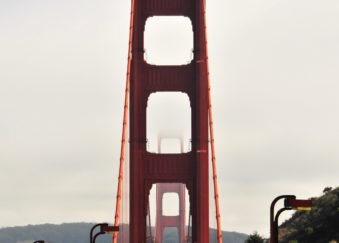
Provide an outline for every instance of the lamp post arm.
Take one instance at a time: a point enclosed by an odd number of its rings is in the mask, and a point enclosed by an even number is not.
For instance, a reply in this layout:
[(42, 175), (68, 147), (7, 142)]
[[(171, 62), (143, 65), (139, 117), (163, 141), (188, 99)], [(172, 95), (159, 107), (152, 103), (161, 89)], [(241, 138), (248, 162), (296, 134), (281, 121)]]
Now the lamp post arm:
[(100, 226), (100, 227), (108, 225), (107, 223), (98, 223), (100, 224), (96, 224), (91, 228), (90, 233), (90, 238), (89, 243), (93, 243), (93, 233), (96, 228)]
[(91, 243), (95, 243), (96, 242), (96, 238), (100, 235), (106, 234), (106, 232), (101, 232), (103, 231), (99, 232), (98, 233), (94, 235), (93, 242)]
[(285, 207), (279, 210), (278, 211), (275, 216), (274, 221), (277, 226), (278, 226), (278, 222), (280, 214), (285, 211), (290, 210), (293, 208), (289, 208)]
[(277, 228), (276, 230), (274, 211), (276, 203), (281, 199), (292, 198), (297, 198), (293, 195), (283, 195), (276, 197), (272, 202), (270, 206), (270, 239), (270, 243), (278, 243), (277, 240)]
[(275, 205), (280, 199), (291, 198), (297, 198), (293, 195), (283, 195), (276, 197), (272, 202), (270, 208), (270, 221), (273, 222), (274, 220), (274, 209)]
[(94, 229), (101, 225), (102, 224), (96, 224), (91, 228), (90, 233), (90, 239), (89, 243), (92, 243), (93, 239), (92, 241), (93, 237), (93, 233)]
[(285, 208), (281, 208), (280, 211), (279, 209), (275, 216), (274, 220), (274, 224), (275, 236), (274, 234), (275, 239), (274, 239), (276, 243), (278, 243), (278, 234), (279, 236), (278, 232), (279, 234), (278, 224), (279, 216), (280, 216), (282, 212), (293, 209), (291, 208), (283, 207)]

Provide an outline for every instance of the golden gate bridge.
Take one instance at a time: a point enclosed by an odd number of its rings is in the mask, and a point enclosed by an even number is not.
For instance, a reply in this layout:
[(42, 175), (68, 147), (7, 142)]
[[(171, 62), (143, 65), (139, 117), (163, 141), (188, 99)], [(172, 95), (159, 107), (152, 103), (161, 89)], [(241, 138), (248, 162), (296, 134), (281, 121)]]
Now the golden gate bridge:
[[(114, 225), (119, 228), (119, 233), (115, 232), (113, 236), (113, 243), (121, 242), (140, 243), (162, 243), (165, 227), (175, 228), (178, 233), (179, 242), (205, 243), (209, 242), (209, 169), (210, 163), (213, 174), (213, 183), (217, 230), (217, 242), (221, 243), (222, 239), (216, 166), (216, 158), (214, 146), (214, 135), (209, 73), (206, 27), (206, 0), (131, 0), (131, 6), (129, 40), (124, 110), (122, 132), (115, 220)], [(161, 141), (158, 141), (158, 153), (147, 151), (146, 114), (147, 102), (151, 94), (156, 92), (182, 92), (188, 95), (191, 108), (191, 150), (185, 153), (182, 148), (178, 153), (161, 153)], [(190, 19), (193, 31), (193, 58), (191, 62), (185, 65), (156, 65), (148, 64), (144, 58), (144, 34), (146, 20), (154, 16), (183, 16)], [(179, 214), (174, 216), (167, 216), (163, 214), (163, 198), (166, 193), (177, 193), (179, 204)], [(156, 185), (156, 213), (154, 231), (152, 228), (149, 196), (152, 185)], [(189, 203), (188, 212), (184, 209), (186, 199)], [(187, 225), (186, 227), (185, 214), (189, 213)]]
[[(219, 199), (214, 141), (213, 118), (211, 96), (211, 84), (209, 76), (208, 53), (206, 27), (206, 0), (131, 0), (130, 26), (125, 95), (117, 192), (114, 225), (110, 226), (106, 223), (94, 225), (90, 232), (90, 243), (94, 243), (98, 236), (107, 232), (113, 232), (112, 243), (163, 243), (165, 228), (175, 228), (178, 236), (176, 242), (183, 243), (210, 243), (210, 212), (209, 171), (211, 167), (213, 184), (216, 227), (217, 236), (215, 242), (222, 243), (222, 234), (220, 218)], [(145, 24), (148, 19), (155, 16), (184, 16), (190, 20), (193, 32), (193, 58), (189, 63), (182, 65), (155, 65), (146, 62), (145, 57), (144, 40)], [(147, 149), (147, 106), (150, 96), (158, 92), (182, 92), (188, 96), (191, 109), (190, 114), (191, 139), (189, 149), (185, 150), (184, 142), (180, 134), (166, 133), (159, 133), (157, 140), (157, 151), (151, 151)], [(275, 198), (271, 204), (270, 211), (270, 243), (278, 243), (278, 219), (280, 214), (287, 210), (309, 210), (312, 206), (312, 200), (301, 200), (292, 195), (282, 195)], [(164, 198), (166, 194), (176, 194), (178, 199), (178, 213), (174, 215), (164, 215)], [(176, 139), (181, 146), (175, 153), (162, 152), (162, 143), (163, 139)], [(150, 201), (151, 189), (155, 188), (155, 208), (154, 227), (152, 223)], [(284, 206), (275, 213), (275, 203), (284, 198)], [(100, 227), (99, 232), (94, 234), (96, 227)], [(35, 243), (45, 243), (42, 239)], [(185, 206), (189, 201), (189, 208)], [(180, 116), (173, 119), (181, 119)]]

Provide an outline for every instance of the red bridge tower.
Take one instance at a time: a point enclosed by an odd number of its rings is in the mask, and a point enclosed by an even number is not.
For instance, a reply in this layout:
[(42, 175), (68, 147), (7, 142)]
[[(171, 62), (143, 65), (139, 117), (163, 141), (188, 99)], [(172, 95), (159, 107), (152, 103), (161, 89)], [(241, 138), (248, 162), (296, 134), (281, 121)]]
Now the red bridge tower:
[[(149, 193), (153, 184), (160, 183), (182, 183), (186, 185), (190, 196), (189, 200), (192, 211), (192, 242), (201, 243), (209, 243), (209, 213), (208, 148), (208, 81), (205, 28), (205, 2), (201, 0), (134, 0), (133, 9), (134, 14), (133, 23), (132, 54), (130, 88), (130, 243), (137, 243), (146, 242), (146, 219)], [(146, 110), (148, 98), (152, 92), (164, 92), (166, 91), (180, 91), (186, 93), (189, 97), (192, 110), (191, 118), (192, 124), (192, 148), (191, 152), (179, 154), (159, 154), (146, 152)], [(194, 58), (190, 64), (178, 66), (158, 66), (147, 64), (144, 59), (144, 31), (146, 20), (152, 16), (186, 16), (191, 20), (194, 34)]]
[[(218, 242), (222, 243), (217, 187), (213, 131), (213, 123), (209, 87), (205, 10), (205, 0), (132, 0), (130, 36), (125, 103), (118, 190), (116, 212), (115, 225), (119, 225), (119, 216), (121, 196), (121, 183), (123, 175), (124, 148), (126, 141), (127, 110), (130, 104), (130, 140), (130, 211), (130, 243), (146, 243), (146, 223), (148, 212), (150, 188), (157, 183), (179, 183), (184, 184), (188, 191), (192, 221), (192, 232), (191, 239), (193, 243), (209, 243), (209, 177), (208, 154), (209, 136), (208, 129), (210, 129), (212, 158), (218, 230)], [(146, 124), (146, 109), (149, 96), (155, 92), (179, 92), (189, 95), (191, 110), (191, 152), (173, 154), (153, 153), (147, 151)], [(186, 65), (159, 66), (147, 64), (144, 58), (144, 35), (146, 19), (154, 16), (184, 16), (189, 18), (192, 24), (194, 41), (193, 60)], [(118, 235), (114, 234), (114, 243)], [(173, 189), (165, 188), (168, 192)], [(179, 116), (172, 119), (180, 119)]]
[[(185, 185), (178, 183), (167, 183), (163, 184), (157, 184), (156, 191), (156, 213), (155, 234), (155, 238), (154, 242), (162, 243), (164, 235), (164, 230), (169, 227), (173, 227), (177, 229), (179, 238), (177, 243), (182, 243), (186, 242), (185, 227), (186, 227), (185, 222)], [(177, 193), (179, 201), (179, 214), (175, 216), (167, 216), (163, 214), (163, 197), (165, 193)]]

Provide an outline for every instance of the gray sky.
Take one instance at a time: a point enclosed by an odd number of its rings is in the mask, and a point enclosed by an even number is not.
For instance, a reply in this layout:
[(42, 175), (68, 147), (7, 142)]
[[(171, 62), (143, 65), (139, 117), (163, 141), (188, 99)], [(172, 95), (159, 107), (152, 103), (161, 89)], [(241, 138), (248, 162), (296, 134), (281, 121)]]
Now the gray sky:
[[(26, 1), (14, 0), (10, 1), (0, 0), (0, 227), (50, 222), (55, 223), (81, 221), (113, 222), (120, 142), (129, 24), (129, 1), (107, 0), (92, 1), (84, 0), (50, 1), (34, 0)], [(335, 0), (209, 0), (207, 10), (210, 63), (214, 109), (221, 208), (223, 229), (250, 233), (256, 230), (263, 234), (268, 235), (268, 210), (271, 200), (277, 195), (287, 193), (303, 198), (320, 195), (324, 186), (338, 186), (339, 156), (339, 44), (339, 2)]]

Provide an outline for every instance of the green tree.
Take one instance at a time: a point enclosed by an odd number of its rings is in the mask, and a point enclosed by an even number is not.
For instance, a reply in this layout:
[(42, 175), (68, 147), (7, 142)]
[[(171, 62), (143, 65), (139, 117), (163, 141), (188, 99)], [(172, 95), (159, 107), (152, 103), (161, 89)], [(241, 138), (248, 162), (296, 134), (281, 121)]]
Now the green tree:
[(265, 239), (261, 236), (255, 231), (253, 234), (249, 235), (248, 239), (244, 242), (247, 243), (265, 243)]
[(332, 191), (332, 187), (325, 187), (323, 190), (324, 195), (325, 194)]

